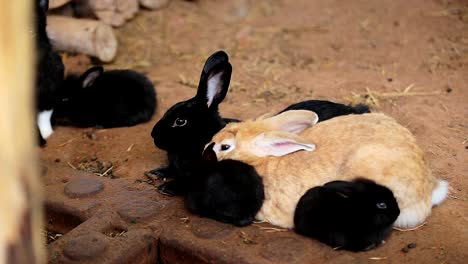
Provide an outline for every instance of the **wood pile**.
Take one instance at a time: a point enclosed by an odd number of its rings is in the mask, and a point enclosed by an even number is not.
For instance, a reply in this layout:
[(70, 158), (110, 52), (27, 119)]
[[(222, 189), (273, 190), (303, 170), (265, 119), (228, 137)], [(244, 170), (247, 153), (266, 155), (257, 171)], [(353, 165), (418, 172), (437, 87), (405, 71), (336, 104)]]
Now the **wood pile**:
[(169, 0), (49, 0), (49, 10), (51, 14), (48, 18), (47, 32), (54, 48), (60, 51), (83, 53), (97, 58), (104, 62), (109, 62), (113, 60), (117, 52), (118, 44), (112, 28), (121, 26), (136, 16), (140, 8), (153, 9), (153, 10), (162, 8), (169, 4)]

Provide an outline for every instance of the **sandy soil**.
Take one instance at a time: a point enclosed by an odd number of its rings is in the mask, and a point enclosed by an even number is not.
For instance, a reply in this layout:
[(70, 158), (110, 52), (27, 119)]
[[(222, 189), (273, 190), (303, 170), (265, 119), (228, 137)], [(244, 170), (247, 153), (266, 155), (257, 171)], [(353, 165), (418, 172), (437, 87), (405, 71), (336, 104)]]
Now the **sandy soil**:
[[(168, 7), (159, 11), (143, 11), (131, 22), (116, 30), (120, 44), (118, 58), (106, 68), (130, 68), (147, 73), (156, 85), (158, 94), (158, 111), (151, 122), (133, 127), (102, 130), (59, 127), (48, 141), (48, 146), (41, 150), (41, 157), (47, 163), (69, 163), (75, 166), (94, 159), (112, 162), (112, 176), (132, 181), (145, 178), (142, 172), (166, 164), (164, 152), (154, 147), (150, 134), (153, 125), (172, 104), (194, 96), (200, 72), (206, 57), (220, 48), (229, 52), (234, 67), (230, 91), (220, 110), (223, 115), (242, 119), (281, 109), (291, 103), (307, 99), (324, 99), (347, 103), (366, 102), (372, 105), (374, 111), (383, 112), (395, 118), (415, 134), (428, 159), (436, 176), (448, 180), (451, 186), (450, 198), (439, 207), (434, 209), (425, 226), (413, 232), (398, 232), (391, 237), (402, 244), (417, 242), (420, 254), (406, 257), (407, 262), (434, 263), (463, 262), (468, 256), (468, 110), (468, 1), (422, 0), (351, 1), (327, 0), (224, 1), (202, 0), (195, 2), (173, 0)], [(67, 71), (82, 71), (89, 65), (89, 61), (66, 57)], [(387, 254), (403, 254), (397, 251)]]

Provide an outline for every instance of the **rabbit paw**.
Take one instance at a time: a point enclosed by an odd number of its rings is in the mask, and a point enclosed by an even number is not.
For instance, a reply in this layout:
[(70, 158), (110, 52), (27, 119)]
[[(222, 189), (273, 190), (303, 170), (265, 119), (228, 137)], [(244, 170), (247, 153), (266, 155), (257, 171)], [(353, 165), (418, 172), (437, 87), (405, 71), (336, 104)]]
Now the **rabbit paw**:
[(156, 188), (162, 193), (162, 194), (170, 196), (181, 195), (182, 193), (182, 191), (179, 184), (174, 180), (163, 183)]
[(164, 166), (148, 171), (147, 173), (157, 176), (159, 178), (171, 178), (173, 177), (170, 172), (170, 167), (168, 166)]

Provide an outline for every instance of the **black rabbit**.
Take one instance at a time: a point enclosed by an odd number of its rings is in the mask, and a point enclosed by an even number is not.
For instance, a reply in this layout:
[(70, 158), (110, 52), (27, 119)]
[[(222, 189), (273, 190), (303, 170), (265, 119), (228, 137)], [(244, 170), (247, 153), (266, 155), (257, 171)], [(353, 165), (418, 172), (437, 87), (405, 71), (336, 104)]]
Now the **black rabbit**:
[(203, 160), (197, 164), (190, 173), (185, 201), (186, 205), (191, 212), (223, 222), (233, 224), (237, 226), (244, 226), (253, 222), (255, 216), (262, 206), (264, 198), (264, 190), (261, 177), (256, 172), (255, 168), (242, 162), (234, 160), (225, 160), (218, 162), (212, 145), (206, 148), (203, 154)]
[(155, 111), (156, 105), (156, 93), (152, 82), (144, 75), (131, 70), (112, 70), (104, 72), (104, 69), (100, 66), (96, 66), (89, 69), (80, 76), (74, 74), (67, 76), (58, 91), (59, 100), (53, 115), (59, 125), (72, 125), (80, 127), (88, 127), (95, 126), (107, 128), (115, 127), (132, 126), (150, 120)]
[(341, 181), (334, 181), (321, 186), (309, 189), (301, 198), (296, 208), (294, 219), (295, 231), (300, 234), (314, 238), (336, 248), (357, 251), (369, 250), (381, 244), (389, 235), (392, 229), (392, 225), (399, 215), (400, 211), (392, 192), (387, 188), (367, 179), (357, 179), (351, 182)]
[(64, 66), (60, 57), (56, 51), (54, 51), (47, 35), (46, 28), (47, 19), (46, 15), (48, 8), (48, 0), (36, 0), (35, 9), (36, 18), (35, 39), (37, 52), (36, 53), (36, 84), (35, 95), (37, 114), (37, 124), (39, 135), (38, 134), (40, 145), (44, 145), (46, 143), (45, 139), (53, 133), (51, 118), (56, 103), (57, 95), (57, 90), (64, 78)]
[(356, 114), (370, 113), (370, 110), (368, 106), (363, 104), (359, 104), (355, 106), (341, 104), (323, 100), (306, 100), (289, 106), (277, 114), (290, 110), (307, 110), (315, 112), (319, 117), (319, 122), (320, 122), (339, 116), (343, 115)]
[(155, 169), (150, 172), (161, 177), (175, 177), (174, 181), (168, 182), (161, 185), (159, 189), (169, 194), (181, 194), (183, 188), (179, 185), (184, 184), (185, 171), (191, 169), (190, 164), (201, 159), (204, 146), (207, 144), (213, 135), (225, 126), (226, 122), (220, 115), (218, 111), (218, 106), (223, 100), (227, 93), (230, 81), (232, 69), (228, 56), (224, 51), (218, 51), (210, 56), (205, 63), (201, 75), (197, 93), (194, 97), (186, 101), (180, 102), (171, 107), (156, 124), (151, 132), (155, 145), (159, 148), (167, 151), (169, 166)]

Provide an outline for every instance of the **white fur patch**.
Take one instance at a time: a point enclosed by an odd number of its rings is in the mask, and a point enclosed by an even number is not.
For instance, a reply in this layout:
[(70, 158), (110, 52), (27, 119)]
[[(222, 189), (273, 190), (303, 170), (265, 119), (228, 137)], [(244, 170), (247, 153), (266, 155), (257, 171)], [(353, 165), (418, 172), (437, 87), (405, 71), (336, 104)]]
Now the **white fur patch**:
[(423, 223), (425, 219), (429, 216), (430, 212), (430, 208), (429, 208), (422, 203), (418, 204), (416, 204), (410, 208), (407, 208), (400, 211), (400, 214), (397, 219), (393, 225), (397, 227), (406, 229), (407, 228), (413, 228)]
[(224, 72), (220, 72), (210, 77), (209, 76), (207, 87), (207, 100), (208, 98), (207, 106), (210, 107), (216, 94), (218, 93), (221, 88), (222, 83), (221, 82), (221, 77), (223, 73)]
[(41, 136), (45, 139), (49, 137), (53, 132), (53, 129), (51, 123), (51, 118), (53, 111), (54, 110), (47, 110), (45, 111), (39, 112), (37, 116), (37, 123)]
[(441, 203), (447, 196), (449, 188), (448, 182), (443, 180), (438, 180), (437, 185), (434, 189), (432, 193), (432, 205), (437, 205)]

